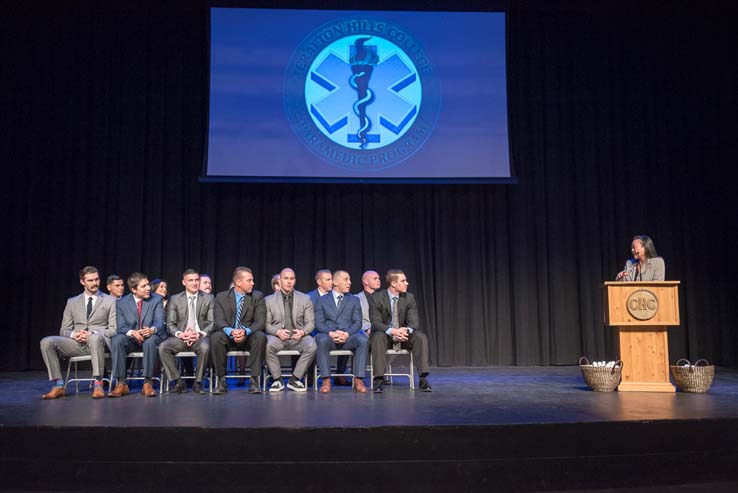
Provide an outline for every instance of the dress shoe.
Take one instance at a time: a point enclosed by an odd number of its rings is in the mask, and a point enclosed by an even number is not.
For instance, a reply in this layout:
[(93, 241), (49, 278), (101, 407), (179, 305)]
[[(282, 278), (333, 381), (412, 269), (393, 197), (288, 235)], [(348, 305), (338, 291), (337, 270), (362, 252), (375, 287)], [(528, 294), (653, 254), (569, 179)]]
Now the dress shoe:
[(260, 383), (260, 379), (257, 377), (252, 377), (250, 383), (248, 392), (250, 393), (248, 394), (261, 394), (262, 392)]
[(320, 393), (326, 394), (331, 392), (331, 385), (330, 378), (324, 378), (321, 385), (320, 389)]
[(201, 382), (195, 382), (192, 387), (192, 392), (196, 394), (206, 394), (207, 392), (203, 389), (202, 384)]
[(355, 391), (361, 393), (367, 393), (367, 389), (361, 378), (356, 378), (355, 376), (353, 383)]
[(125, 383), (117, 383), (113, 391), (108, 393), (108, 397), (112, 398), (116, 398), (121, 397), (129, 393), (129, 386)]
[(183, 379), (179, 379), (175, 385), (169, 392), (174, 394), (185, 393), (187, 392), (186, 384), (184, 380)]
[(379, 378), (375, 378), (373, 382), (373, 393), (378, 394), (383, 392), (384, 379), (381, 377)]
[(433, 390), (432, 389), (429, 383), (426, 378), (422, 377), (419, 380), (419, 390), (422, 392), (430, 392)]
[(142, 393), (144, 396), (149, 397), (155, 397), (157, 394), (152, 385), (152, 384), (147, 382), (143, 384)]
[(339, 376), (334, 378), (334, 385), (337, 386), (349, 386), (352, 384), (351, 383), (348, 378), (341, 376)]
[(63, 387), (55, 386), (47, 393), (42, 395), (42, 398), (45, 400), (55, 399), (61, 397), (65, 395), (65, 391)]
[(93, 399), (100, 399), (105, 397), (105, 393), (102, 385), (94, 385), (92, 396)]
[(215, 389), (214, 388), (213, 394), (220, 395), (224, 394), (228, 392), (228, 388), (227, 384), (226, 379), (225, 377), (220, 377)]

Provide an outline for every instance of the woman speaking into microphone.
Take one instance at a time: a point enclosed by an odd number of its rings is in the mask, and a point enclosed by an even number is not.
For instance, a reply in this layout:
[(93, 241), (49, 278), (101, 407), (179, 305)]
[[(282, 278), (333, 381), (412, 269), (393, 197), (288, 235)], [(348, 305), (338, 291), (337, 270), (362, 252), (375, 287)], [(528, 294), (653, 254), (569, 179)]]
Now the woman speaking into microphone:
[(653, 242), (650, 237), (643, 235), (637, 235), (632, 239), (631, 250), (632, 258), (627, 261), (623, 270), (617, 274), (616, 281), (663, 281), (665, 277), (665, 264), (663, 258), (658, 256)]

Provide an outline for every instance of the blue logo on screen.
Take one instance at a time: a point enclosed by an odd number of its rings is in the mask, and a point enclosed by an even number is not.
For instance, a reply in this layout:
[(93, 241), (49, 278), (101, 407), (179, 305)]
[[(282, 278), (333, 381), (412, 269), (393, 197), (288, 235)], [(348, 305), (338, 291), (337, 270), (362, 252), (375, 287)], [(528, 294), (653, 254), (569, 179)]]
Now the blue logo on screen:
[(334, 42), (324, 49), (312, 63), (305, 86), (305, 100), (312, 119), (321, 132), (337, 144), (350, 148), (367, 149), (381, 148), (396, 141), (412, 126), (421, 105), (422, 89), (419, 75), (411, 59), (393, 42), (374, 36), (350, 36)]
[(322, 159), (338, 167), (363, 171), (380, 170), (398, 165), (418, 151), (425, 143), (433, 130), (440, 108), (440, 90), (429, 60), (419, 43), (405, 30), (389, 22), (369, 19), (350, 19), (338, 21), (322, 26), (303, 40), (288, 65), (285, 82), (285, 112), (296, 134), (308, 148)]

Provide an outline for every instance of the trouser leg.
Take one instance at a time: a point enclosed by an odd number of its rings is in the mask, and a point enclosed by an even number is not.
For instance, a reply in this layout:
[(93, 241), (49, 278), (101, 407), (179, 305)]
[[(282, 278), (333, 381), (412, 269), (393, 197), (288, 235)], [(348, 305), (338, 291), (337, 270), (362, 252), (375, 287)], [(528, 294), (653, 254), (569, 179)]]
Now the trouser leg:
[(294, 345), (294, 349), (301, 351), (301, 353), (294, 370), (293, 375), (298, 379), (302, 379), (310, 366), (314, 359), (317, 348), (315, 341), (311, 336), (304, 336), (299, 342)]
[(143, 357), (143, 374), (145, 378), (152, 378), (155, 366), (156, 366), (158, 355), (158, 348), (162, 341), (161, 337), (157, 335), (152, 335), (143, 341), (142, 345), (144, 354)]
[(267, 335), (266, 356), (265, 355), (266, 364), (270, 374), (275, 381), (281, 378), (281, 365), (277, 353), (284, 349), (284, 342), (276, 336), (271, 335)]
[(191, 346), (192, 350), (197, 356), (197, 362), (195, 374), (196, 382), (201, 382), (209, 361), (209, 339), (207, 336), (197, 341), (196, 343)]
[(409, 336), (408, 345), (413, 355), (418, 372), (420, 375), (428, 373), (429, 369), (428, 362), (429, 357), (428, 342), (426, 334), (420, 331), (416, 330)]
[(352, 373), (358, 378), (364, 378), (366, 371), (366, 364), (369, 346), (367, 337), (362, 333), (358, 333), (350, 336), (344, 344), (342, 349), (350, 350), (354, 352), (354, 356)]
[(222, 331), (213, 332), (209, 337), (210, 341), (209, 345), (210, 349), (210, 357), (218, 377), (224, 377), (226, 373), (227, 359), (227, 353), (229, 349), (229, 342), (231, 346), (233, 344), (229, 337)]
[(80, 344), (70, 338), (61, 336), (49, 336), (41, 339), (40, 346), (43, 359), (48, 371), (49, 380), (61, 379), (62, 375), (60, 365), (59, 356), (66, 357), (81, 356), (85, 356), (89, 354), (89, 350), (87, 344)]
[(96, 334), (89, 334), (87, 343), (88, 349), (92, 359), (93, 376), (96, 378), (101, 378), (104, 376), (105, 368), (105, 353), (106, 345), (104, 335), (95, 333)]
[(386, 356), (386, 351), (388, 347), (390, 338), (384, 333), (372, 331), (369, 342), (372, 357), (374, 378), (376, 378), (384, 376), (387, 361)]
[(167, 377), (171, 381), (178, 380), (181, 376), (177, 367), (175, 354), (188, 350), (186, 343), (177, 337), (169, 337), (159, 345), (158, 352)]
[(259, 377), (264, 363), (264, 357), (266, 350), (266, 344), (267, 340), (265, 332), (260, 331), (254, 331), (246, 339), (246, 346), (251, 355), (251, 361), (250, 370), (252, 378), (255, 377)]
[(323, 378), (330, 378), (330, 351), (336, 349), (336, 346), (328, 334), (318, 334), (315, 339), (317, 350), (317, 361), (319, 368), (320, 376)]

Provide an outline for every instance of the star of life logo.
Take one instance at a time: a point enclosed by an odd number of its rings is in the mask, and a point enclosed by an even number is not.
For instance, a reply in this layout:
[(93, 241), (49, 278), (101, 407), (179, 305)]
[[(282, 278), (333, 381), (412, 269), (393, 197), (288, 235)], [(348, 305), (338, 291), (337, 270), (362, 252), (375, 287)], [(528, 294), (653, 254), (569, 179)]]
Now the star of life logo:
[(390, 22), (367, 19), (349, 19), (326, 24), (304, 39), (289, 62), (285, 80), (285, 112), (296, 134), (313, 153), (333, 165), (354, 170), (381, 170), (400, 164), (415, 153), (427, 140), (434, 127), (440, 105), (438, 84), (429, 61), (422, 48), (408, 32)]

